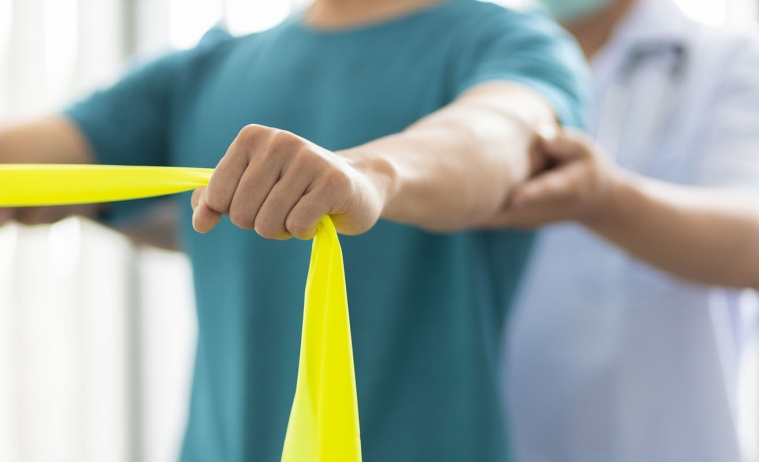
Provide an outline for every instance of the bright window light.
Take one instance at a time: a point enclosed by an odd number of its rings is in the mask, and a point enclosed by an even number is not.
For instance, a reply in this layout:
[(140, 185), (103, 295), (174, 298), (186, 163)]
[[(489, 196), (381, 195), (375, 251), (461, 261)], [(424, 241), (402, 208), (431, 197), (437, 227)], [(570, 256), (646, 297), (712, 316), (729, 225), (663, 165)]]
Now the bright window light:
[(715, 26), (727, 23), (752, 23), (756, 21), (757, 17), (757, 4), (756, 0), (676, 0), (676, 2), (684, 11), (688, 16), (695, 20), (705, 24)]
[(689, 16), (693, 19), (700, 22), (711, 25), (718, 25), (724, 23), (727, 18), (727, 2), (724, 0), (676, 0), (676, 2), (685, 12)]
[(230, 32), (236, 35), (241, 35), (249, 33), (262, 31), (274, 27), (286, 19), (291, 12), (291, 2), (288, 0), (226, 0), (226, 22)]
[(78, 42), (78, 0), (46, 0), (44, 10), (45, 32), (45, 64), (47, 79), (52, 88), (61, 88), (66, 86), (73, 76), (76, 66), (76, 62)]
[(8, 48), (11, 30), (11, 22), (13, 10), (12, 0), (0, 0), (0, 57), (5, 55)]
[(172, 47), (178, 49), (188, 49), (197, 44), (205, 32), (221, 21), (222, 17), (223, 5), (221, 0), (169, 0), (169, 39)]

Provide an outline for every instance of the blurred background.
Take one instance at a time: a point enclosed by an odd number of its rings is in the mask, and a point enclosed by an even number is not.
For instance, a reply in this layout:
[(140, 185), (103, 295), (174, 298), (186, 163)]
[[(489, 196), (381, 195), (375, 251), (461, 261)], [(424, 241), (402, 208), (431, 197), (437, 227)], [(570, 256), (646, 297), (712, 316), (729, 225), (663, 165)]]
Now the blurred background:
[[(13, 224), (0, 228), (0, 462), (119, 461), (167, 462), (176, 460), (184, 426), (196, 332), (189, 260), (180, 253), (142, 245), (120, 233), (87, 220), (71, 218), (50, 226), (25, 227)], [(0, 125), (57, 111), (73, 100), (114, 80), (126, 67), (173, 49), (191, 48), (211, 26), (221, 26), (238, 35), (264, 30), (278, 24), (295, 10), (305, 7), (309, 0), (0, 0)], [(749, 458), (759, 454), (759, 356), (754, 342), (743, 349), (737, 427)], [(698, 20), (716, 25), (728, 22), (756, 22), (759, 0), (678, 0), (687, 13)], [(502, 0), (507, 5), (523, 2)]]

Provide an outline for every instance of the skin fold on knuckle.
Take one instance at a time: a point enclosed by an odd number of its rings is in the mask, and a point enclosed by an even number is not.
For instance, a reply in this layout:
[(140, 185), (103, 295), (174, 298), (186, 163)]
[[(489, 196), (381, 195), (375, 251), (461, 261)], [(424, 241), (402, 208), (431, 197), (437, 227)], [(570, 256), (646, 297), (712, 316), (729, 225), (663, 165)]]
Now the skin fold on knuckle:
[(262, 143), (270, 133), (267, 128), (259, 125), (245, 125), (240, 131), (227, 152), (224, 159), (222, 159), (222, 163), (231, 159), (240, 157), (244, 158), (246, 162), (249, 162), (256, 150)]
[(262, 237), (268, 239), (276, 239), (284, 234), (286, 231), (283, 223), (277, 223), (271, 218), (259, 215), (255, 221), (253, 229)]
[(347, 199), (355, 195), (356, 186), (348, 174), (335, 166), (331, 166), (325, 173), (323, 177), (323, 188), (335, 205), (346, 202)]
[(265, 134), (270, 130), (266, 127), (255, 124), (250, 124), (243, 127), (240, 131), (235, 141), (239, 141), (243, 145), (247, 145), (250, 143), (255, 143), (261, 135)]
[(236, 226), (242, 229), (249, 230), (253, 230), (255, 227), (255, 219), (248, 211), (241, 207), (232, 207), (229, 213), (229, 217), (231, 222)]
[(286, 224), (286, 229), (290, 234), (299, 239), (309, 239), (313, 233), (315, 226), (306, 217), (300, 216), (288, 217)]
[(306, 148), (300, 148), (290, 163), (289, 168), (295, 175), (307, 176), (311, 178), (315, 177), (317, 173), (324, 170), (327, 166), (326, 160), (321, 156), (310, 149)]
[(294, 163), (294, 161), (300, 157), (302, 151), (304, 151), (305, 141), (299, 137), (289, 132), (282, 130), (276, 130), (271, 135), (265, 152), (264, 153), (265, 157), (264, 161), (268, 163), (275, 162), (280, 162), (283, 166), (288, 166)]

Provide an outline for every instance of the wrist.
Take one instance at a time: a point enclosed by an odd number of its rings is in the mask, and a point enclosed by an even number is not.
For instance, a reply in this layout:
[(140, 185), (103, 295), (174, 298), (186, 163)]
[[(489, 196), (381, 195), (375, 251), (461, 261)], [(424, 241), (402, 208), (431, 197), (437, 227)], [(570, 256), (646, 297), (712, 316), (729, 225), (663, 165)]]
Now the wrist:
[(634, 187), (634, 179), (633, 175), (613, 165), (608, 167), (608, 174), (595, 204), (591, 211), (584, 216), (580, 218), (580, 222), (589, 228), (604, 227), (607, 223), (617, 221), (619, 214), (624, 210), (625, 199), (630, 189)]
[(382, 215), (384, 215), (385, 210), (396, 195), (398, 179), (398, 172), (395, 164), (367, 147), (360, 147), (336, 152), (336, 154), (345, 160), (351, 168), (360, 174), (363, 178), (367, 180), (376, 194), (376, 198), (380, 201)]

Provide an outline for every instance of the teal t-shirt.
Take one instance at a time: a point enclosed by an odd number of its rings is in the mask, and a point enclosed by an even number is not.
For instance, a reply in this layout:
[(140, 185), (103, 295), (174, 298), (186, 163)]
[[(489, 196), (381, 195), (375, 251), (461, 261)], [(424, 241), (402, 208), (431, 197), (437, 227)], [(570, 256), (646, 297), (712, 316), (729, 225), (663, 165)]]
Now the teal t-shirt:
[[(392, 21), (344, 31), (316, 31), (302, 24), (297, 16), (272, 30), (235, 39), (219, 31), (212, 32), (193, 50), (176, 53), (136, 69), (112, 87), (73, 106), (66, 112), (84, 132), (101, 163), (214, 167), (243, 126), (254, 123), (288, 130), (333, 151), (348, 148), (397, 132), (454, 100), (464, 90), (487, 80), (518, 81), (545, 96), (565, 124), (578, 125), (586, 92), (586, 72), (581, 55), (566, 33), (542, 15), (518, 12), (471, 0), (453, 0)], [(498, 346), (505, 315), (530, 247), (531, 235), (512, 232), (464, 232), (442, 236), (383, 220), (363, 236), (342, 237), (354, 349), (364, 458), (365, 462), (460, 461), (507, 461), (507, 439), (497, 385)], [(208, 235), (195, 234), (191, 229), (189, 195), (181, 198), (183, 241), (193, 263), (199, 326), (196, 362), (189, 420), (182, 456), (182, 461), (279, 461), (296, 382), (304, 292), (311, 242), (264, 240), (254, 232), (238, 229), (226, 218)]]

